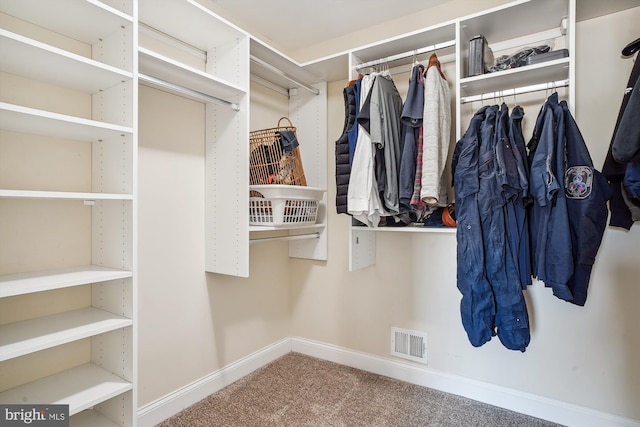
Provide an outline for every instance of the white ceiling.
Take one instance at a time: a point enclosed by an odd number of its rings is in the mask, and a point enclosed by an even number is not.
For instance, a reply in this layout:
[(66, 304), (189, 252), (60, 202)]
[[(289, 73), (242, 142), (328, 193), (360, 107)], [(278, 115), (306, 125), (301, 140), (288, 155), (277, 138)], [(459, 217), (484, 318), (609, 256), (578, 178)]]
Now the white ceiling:
[(271, 41), (285, 51), (290, 52), (331, 39), (336, 38), (393, 19), (400, 18), (453, 0), (246, 0), (208, 0), (210, 8), (225, 18), (267, 42)]
[[(295, 52), (302, 48), (336, 38), (391, 20), (404, 17), (454, 0), (199, 0), (206, 4), (215, 12), (257, 37), (286, 52)], [(577, 8), (577, 20), (579, 21), (633, 7), (640, 6), (640, 0), (576, 0)], [(488, 3), (497, 4), (496, 0)]]

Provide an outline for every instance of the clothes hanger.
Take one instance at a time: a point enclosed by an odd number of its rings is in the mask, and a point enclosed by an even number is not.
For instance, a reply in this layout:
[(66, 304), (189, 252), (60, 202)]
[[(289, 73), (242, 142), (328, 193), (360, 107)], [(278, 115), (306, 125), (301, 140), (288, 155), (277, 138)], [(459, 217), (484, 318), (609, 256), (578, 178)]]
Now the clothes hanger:
[(363, 74), (362, 73), (358, 73), (357, 77), (355, 79), (351, 80), (347, 83), (347, 86), (350, 86), (356, 83), (358, 80), (363, 78)]
[(426, 74), (426, 72), (431, 66), (435, 66), (438, 70), (439, 73), (444, 80), (446, 80), (446, 78), (442, 71), (441, 66), (441, 64), (436, 54), (437, 53), (432, 53), (432, 55), (430, 56), (427, 68), (425, 71)]
[(625, 46), (622, 51), (622, 55), (626, 56), (630, 56), (632, 55), (639, 50), (640, 50), (640, 38), (638, 38)]
[(549, 92), (550, 88), (550, 84), (548, 81), (546, 84), (545, 94), (545, 98), (548, 100), (550, 96), (551, 96)]

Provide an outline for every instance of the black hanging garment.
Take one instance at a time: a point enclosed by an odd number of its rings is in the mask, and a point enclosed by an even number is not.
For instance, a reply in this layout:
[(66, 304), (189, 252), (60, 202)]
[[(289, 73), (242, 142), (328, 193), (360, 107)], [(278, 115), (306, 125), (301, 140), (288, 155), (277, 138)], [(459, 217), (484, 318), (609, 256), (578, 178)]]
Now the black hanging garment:
[[(640, 127), (639, 112), (630, 112), (624, 122), (622, 120), (633, 92), (640, 90), (640, 87), (636, 87), (640, 76), (640, 61), (636, 58), (622, 101), (608, 152), (602, 170), (612, 192), (612, 196), (609, 204), (610, 216), (609, 225), (626, 229), (630, 229), (634, 220), (630, 206), (632, 206), (623, 184), (629, 163), (631, 159), (620, 153), (620, 147), (623, 137), (619, 132), (627, 132), (635, 128), (636, 133)], [(640, 48), (640, 38), (623, 49), (622, 54), (629, 57)], [(614, 144), (619, 149), (614, 151)], [(635, 165), (640, 165), (637, 161)]]
[(343, 94), (345, 105), (345, 117), (343, 130), (341, 136), (335, 143), (336, 167), (336, 207), (337, 213), (347, 213), (347, 196), (351, 167), (350, 162), (349, 139), (349, 132), (353, 126), (357, 126), (356, 120), (357, 114), (357, 92), (355, 83), (344, 88)]

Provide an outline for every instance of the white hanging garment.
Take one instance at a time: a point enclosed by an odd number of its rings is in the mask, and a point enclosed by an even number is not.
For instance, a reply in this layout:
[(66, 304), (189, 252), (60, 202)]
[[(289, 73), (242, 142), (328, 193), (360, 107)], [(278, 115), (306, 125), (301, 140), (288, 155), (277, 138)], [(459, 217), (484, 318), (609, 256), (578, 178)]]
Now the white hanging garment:
[[(381, 216), (385, 215), (378, 193), (375, 175), (374, 152), (370, 135), (362, 125), (358, 124), (358, 136), (351, 171), (347, 196), (347, 212), (359, 221), (370, 227), (378, 227)], [(360, 95), (360, 105), (363, 105), (376, 77), (369, 75), (365, 75), (362, 80)]]
[(425, 76), (423, 129), (422, 184), (420, 197), (428, 206), (446, 206), (448, 202), (447, 191), (447, 181), (444, 171), (448, 155), (450, 140), (451, 114), (450, 95), (448, 83), (441, 73), (438, 61), (437, 65), (429, 66)]

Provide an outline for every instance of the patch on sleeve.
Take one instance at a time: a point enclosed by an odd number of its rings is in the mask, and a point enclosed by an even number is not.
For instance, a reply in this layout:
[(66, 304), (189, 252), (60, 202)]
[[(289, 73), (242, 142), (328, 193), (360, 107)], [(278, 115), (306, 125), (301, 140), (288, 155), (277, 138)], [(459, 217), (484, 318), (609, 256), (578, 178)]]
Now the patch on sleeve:
[(593, 168), (586, 166), (572, 166), (567, 169), (565, 173), (565, 193), (567, 198), (576, 199), (585, 199), (591, 195), (593, 183)]

